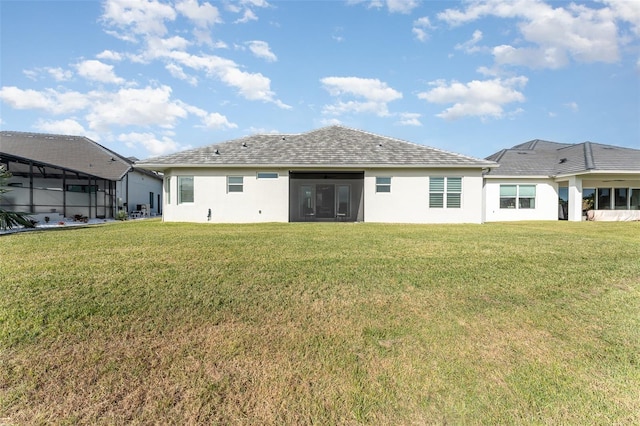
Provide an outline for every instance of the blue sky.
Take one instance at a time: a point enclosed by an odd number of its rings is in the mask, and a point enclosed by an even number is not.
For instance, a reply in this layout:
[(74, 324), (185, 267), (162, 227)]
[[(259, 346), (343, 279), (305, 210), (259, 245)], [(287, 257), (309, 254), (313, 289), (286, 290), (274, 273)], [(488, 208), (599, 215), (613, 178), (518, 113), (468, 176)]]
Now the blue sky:
[(563, 2), (528, 0), (496, 1), (296, 1), (234, 0), (205, 2), (201, 0), (15, 1), (0, 0), (1, 33), (0, 126), (4, 130), (84, 135), (125, 156), (145, 158), (259, 133), (301, 133), (335, 123), (480, 158), (534, 138), (570, 143), (589, 141), (640, 148), (640, 1), (614, 0)]

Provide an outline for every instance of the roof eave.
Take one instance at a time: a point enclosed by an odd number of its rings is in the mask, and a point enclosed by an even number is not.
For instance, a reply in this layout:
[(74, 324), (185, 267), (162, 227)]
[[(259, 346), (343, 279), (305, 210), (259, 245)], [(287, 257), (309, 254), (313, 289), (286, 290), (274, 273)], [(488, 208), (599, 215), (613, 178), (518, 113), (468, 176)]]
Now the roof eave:
[(449, 169), (453, 168), (458, 169), (479, 169), (496, 168), (500, 166), (496, 163), (464, 164), (379, 164), (374, 163), (368, 164), (274, 164), (267, 163), (261, 164), (213, 164), (209, 163), (205, 164), (187, 163), (163, 164), (155, 163), (136, 163), (136, 167), (151, 170), (160, 171), (175, 168), (237, 168), (248, 169), (263, 168), (308, 169), (371, 169), (376, 168), (399, 169)]
[(557, 179), (562, 178), (567, 178), (573, 176), (596, 175), (609, 175), (613, 174), (618, 175), (640, 175), (640, 170), (585, 170), (571, 173), (567, 173), (559, 174), (552, 177)]

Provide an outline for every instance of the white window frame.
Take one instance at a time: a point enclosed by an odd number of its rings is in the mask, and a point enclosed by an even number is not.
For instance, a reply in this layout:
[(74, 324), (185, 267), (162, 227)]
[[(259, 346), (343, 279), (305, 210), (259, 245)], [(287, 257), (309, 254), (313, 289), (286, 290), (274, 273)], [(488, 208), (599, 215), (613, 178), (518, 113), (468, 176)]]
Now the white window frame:
[(279, 176), (278, 172), (257, 172), (256, 177), (256, 178), (262, 180), (277, 179), (280, 177)]
[[(518, 210), (533, 210), (536, 208), (537, 188), (537, 184), (500, 184), (499, 191), (499, 208), (507, 210), (513, 209)], [(515, 187), (515, 195), (503, 195), (502, 187)], [(513, 199), (514, 201), (513, 207), (503, 207), (502, 199)], [(530, 188), (531, 186), (533, 189), (533, 196), (527, 194), (523, 195), (522, 193), (524, 188)], [(523, 207), (523, 200), (532, 200), (532, 203), (530, 202), (528, 207)]]
[(227, 176), (227, 193), (240, 193), (244, 192), (244, 176), (240, 176), (234, 175), (236, 176)]
[[(180, 204), (190, 204), (195, 202), (195, 181), (194, 176), (189, 176), (183, 175), (185, 176), (178, 176), (177, 183), (178, 192), (178, 196), (177, 203)], [(188, 179), (192, 180), (191, 181), (191, 200), (186, 200), (188, 201), (183, 200), (183, 191), (182, 189), (183, 181)]]
[[(433, 176), (429, 178), (429, 208), (435, 208), (458, 209), (462, 207), (463, 178), (459, 176)], [(434, 188), (435, 181), (442, 179), (442, 188)], [(442, 199), (438, 203), (436, 195), (440, 195)], [(459, 182), (459, 186), (455, 183), (453, 182)], [(451, 182), (449, 181), (455, 179), (455, 181)]]
[(388, 176), (379, 176), (377, 177), (376, 178), (376, 193), (391, 193), (391, 182), (392, 178)]

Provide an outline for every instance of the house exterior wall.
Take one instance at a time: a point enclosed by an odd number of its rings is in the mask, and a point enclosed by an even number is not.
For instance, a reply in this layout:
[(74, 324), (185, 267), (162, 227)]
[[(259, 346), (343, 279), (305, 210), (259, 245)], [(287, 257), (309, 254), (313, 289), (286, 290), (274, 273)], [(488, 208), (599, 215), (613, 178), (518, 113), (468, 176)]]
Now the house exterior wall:
[[(482, 223), (482, 176), (480, 170), (457, 169), (378, 169), (365, 171), (364, 198), (364, 217), (366, 222), (415, 223)], [(429, 208), (429, 181), (430, 177), (462, 177), (462, 195), (460, 208)], [(391, 177), (391, 192), (376, 192), (376, 177)]]
[[(279, 176), (275, 179), (257, 179), (257, 170), (251, 169), (173, 169), (165, 173), (165, 179), (163, 220), (170, 222), (201, 222), (230, 223), (279, 222), (287, 222), (289, 214), (289, 186), (288, 169), (272, 169), (258, 170), (262, 172), (276, 172)], [(179, 203), (178, 176), (194, 176), (193, 182), (194, 202)], [(243, 177), (243, 192), (228, 192), (228, 176)], [(209, 218), (209, 208), (212, 212)]]
[[(150, 204), (150, 215), (158, 215), (161, 211), (161, 206), (158, 205), (158, 195), (162, 193), (163, 184), (161, 179), (156, 178), (132, 169), (120, 183), (118, 197), (128, 204), (126, 209), (128, 213), (138, 210), (137, 205)], [(153, 202), (150, 199), (150, 193), (152, 193)]]
[[(290, 188), (289, 169), (219, 169), (183, 168), (165, 170), (163, 220), (170, 222), (208, 222), (221, 223), (288, 222), (290, 218)], [(457, 169), (364, 169), (363, 208), (364, 222), (409, 223), (482, 223), (482, 176), (480, 170)], [(429, 176), (440, 177), (462, 177), (461, 208), (429, 208)], [(193, 177), (194, 202), (179, 202), (178, 180), (180, 176)], [(391, 192), (376, 192), (376, 177), (391, 177)], [(229, 192), (228, 176), (243, 177), (243, 192)], [(257, 179), (258, 172), (278, 172), (277, 179)]]
[[(507, 221), (548, 220), (558, 220), (558, 207), (559, 203), (558, 192), (558, 184), (549, 179), (500, 178), (487, 178), (484, 186), (485, 208), (485, 222)], [(512, 208), (500, 208), (500, 185), (536, 185), (535, 208), (528, 209)]]

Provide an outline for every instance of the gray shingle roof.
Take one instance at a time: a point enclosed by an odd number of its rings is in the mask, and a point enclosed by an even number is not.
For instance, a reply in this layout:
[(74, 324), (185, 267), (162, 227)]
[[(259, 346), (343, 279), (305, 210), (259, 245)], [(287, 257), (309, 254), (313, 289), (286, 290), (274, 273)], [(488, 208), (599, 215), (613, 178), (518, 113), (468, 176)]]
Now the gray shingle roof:
[(533, 140), (508, 149), (504, 149), (486, 158), (500, 164), (499, 169), (493, 170), (488, 174), (491, 176), (558, 176), (594, 172), (640, 172), (640, 150), (590, 142), (585, 142), (577, 144), (568, 144), (537, 140)]
[(300, 134), (260, 134), (163, 156), (145, 160), (136, 164), (137, 166), (159, 170), (177, 166), (285, 166), (360, 167), (389, 166), (428, 167), (472, 167), (479, 168), (496, 166), (495, 162), (462, 155), (341, 126), (330, 126)]
[(85, 137), (8, 131), (1, 131), (0, 136), (0, 154), (5, 154), (40, 163), (62, 168), (100, 178), (115, 181), (120, 180), (132, 168), (131, 164), (117, 154)]

